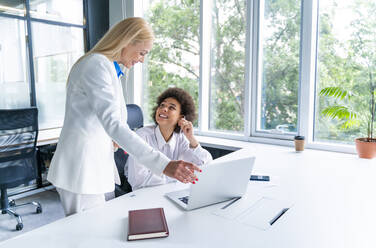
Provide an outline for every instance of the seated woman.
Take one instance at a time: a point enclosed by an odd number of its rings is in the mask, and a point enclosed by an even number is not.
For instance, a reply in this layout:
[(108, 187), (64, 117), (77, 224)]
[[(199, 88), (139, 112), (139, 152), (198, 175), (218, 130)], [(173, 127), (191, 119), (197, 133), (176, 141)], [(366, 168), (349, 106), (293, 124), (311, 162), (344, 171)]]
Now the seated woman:
[[(183, 160), (199, 166), (213, 159), (209, 152), (201, 147), (194, 135), (192, 122), (196, 118), (194, 101), (190, 95), (182, 89), (178, 88), (169, 88), (158, 97), (156, 106), (153, 113), (153, 118), (156, 125), (148, 126), (141, 128), (135, 132), (146, 141), (150, 146), (163, 153), (169, 158), (175, 160)], [(155, 175), (146, 167), (130, 156), (125, 166), (125, 173), (133, 190), (148, 186), (158, 185), (176, 181), (174, 179), (164, 175), (159, 176)]]

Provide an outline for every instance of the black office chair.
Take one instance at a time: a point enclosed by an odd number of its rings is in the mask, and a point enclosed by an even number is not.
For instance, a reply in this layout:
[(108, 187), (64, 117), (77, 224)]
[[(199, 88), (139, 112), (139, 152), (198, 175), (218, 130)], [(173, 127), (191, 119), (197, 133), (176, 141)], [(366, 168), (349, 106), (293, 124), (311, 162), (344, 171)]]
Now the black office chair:
[(9, 201), (7, 193), (7, 189), (16, 187), (28, 183), (37, 177), (36, 150), (36, 145), (38, 133), (38, 110), (35, 106), (31, 108), (7, 110), (0, 110), (0, 178), (1, 200), (1, 210), (2, 214), (8, 214), (17, 218), (16, 230), (21, 230), (23, 227), (21, 216), (16, 213), (12, 209), (31, 204), (36, 206), (36, 213), (42, 213), (42, 208), (39, 202), (32, 202), (16, 205), (14, 200)]
[[(117, 197), (130, 192), (132, 191), (131, 185), (129, 184), (127, 179), (125, 175), (124, 174), (124, 168), (129, 155), (125, 153), (123, 149), (119, 148), (117, 152), (115, 152), (114, 156), (116, 165), (119, 173), (121, 184), (122, 185), (116, 185), (115, 183), (115, 197)], [(143, 114), (141, 109), (138, 105), (134, 104), (126, 104), (128, 116), (127, 118), (127, 122), (130, 128), (135, 131), (136, 130), (142, 127), (143, 127)]]

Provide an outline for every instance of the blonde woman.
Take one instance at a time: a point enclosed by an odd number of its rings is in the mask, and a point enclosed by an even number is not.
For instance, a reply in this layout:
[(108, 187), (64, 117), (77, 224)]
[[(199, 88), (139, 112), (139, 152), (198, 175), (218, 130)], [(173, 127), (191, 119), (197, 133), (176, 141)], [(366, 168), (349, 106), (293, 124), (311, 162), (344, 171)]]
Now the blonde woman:
[(143, 141), (139, 136), (129, 129), (126, 123), (127, 114), (121, 86), (118, 77), (121, 72), (118, 64), (122, 64), (128, 69), (138, 62), (143, 62), (145, 57), (152, 47), (154, 37), (150, 26), (141, 18), (129, 18), (120, 22), (108, 31), (95, 47), (77, 61), (71, 70), (68, 78), (65, 117), (57, 148), (50, 167), (47, 179), (57, 188), (66, 216), (100, 205), (105, 202), (104, 194), (113, 191), (115, 182), (119, 177), (115, 164), (113, 153), (114, 149), (113, 144), (117, 144), (150, 169), (156, 175), (164, 174), (185, 183), (193, 182), (198, 179), (193, 172), (200, 170), (196, 165), (182, 161), (172, 161), (163, 154), (155, 150)]

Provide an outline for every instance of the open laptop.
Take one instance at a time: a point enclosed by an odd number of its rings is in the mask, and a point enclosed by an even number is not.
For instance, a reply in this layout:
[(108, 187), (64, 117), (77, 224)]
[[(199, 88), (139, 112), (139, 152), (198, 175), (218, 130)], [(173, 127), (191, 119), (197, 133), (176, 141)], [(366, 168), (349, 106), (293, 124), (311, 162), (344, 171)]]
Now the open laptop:
[(193, 184), (187, 189), (166, 193), (166, 196), (173, 201), (186, 210), (190, 210), (226, 201), (235, 198), (243, 196), (246, 191), (255, 160), (255, 156), (253, 151), (249, 149), (242, 149), (214, 160), (201, 167), (202, 171), (201, 173), (196, 173), (198, 180), (197, 184)]

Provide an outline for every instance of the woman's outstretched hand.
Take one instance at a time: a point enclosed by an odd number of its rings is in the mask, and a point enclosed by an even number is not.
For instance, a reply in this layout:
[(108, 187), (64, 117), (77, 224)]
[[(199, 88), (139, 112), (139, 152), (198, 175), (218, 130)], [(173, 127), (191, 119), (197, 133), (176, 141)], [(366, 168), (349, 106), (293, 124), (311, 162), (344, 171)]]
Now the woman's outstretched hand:
[(195, 183), (195, 181), (199, 181), (193, 171), (197, 171), (201, 172), (201, 169), (195, 165), (181, 160), (177, 161), (170, 161), (164, 170), (163, 173), (168, 176), (174, 178), (183, 183)]

